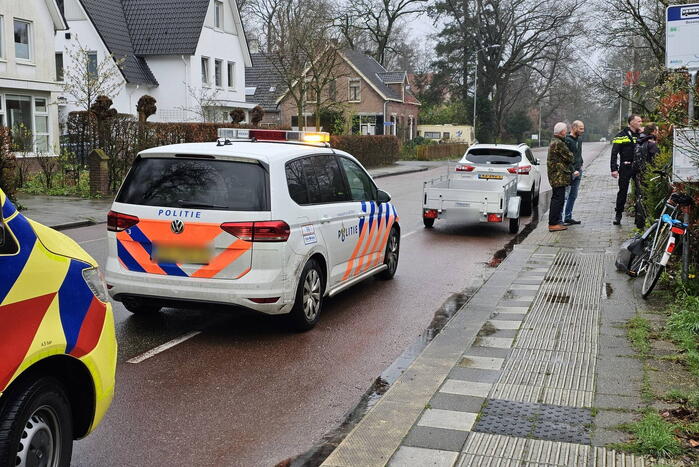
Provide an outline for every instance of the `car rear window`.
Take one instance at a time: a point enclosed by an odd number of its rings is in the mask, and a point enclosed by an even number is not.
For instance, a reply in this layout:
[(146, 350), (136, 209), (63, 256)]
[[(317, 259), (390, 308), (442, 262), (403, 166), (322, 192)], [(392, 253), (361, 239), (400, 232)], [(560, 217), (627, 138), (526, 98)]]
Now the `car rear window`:
[(127, 177), (116, 199), (117, 202), (151, 206), (186, 207), (205, 209), (239, 211), (269, 211), (268, 192), (268, 178), (265, 170), (260, 164), (244, 162), (180, 157), (168, 158), (138, 158)]
[(520, 162), (522, 158), (521, 153), (517, 151), (497, 148), (475, 148), (467, 152), (466, 156), (466, 160), (476, 163), (505, 164), (512, 164)]

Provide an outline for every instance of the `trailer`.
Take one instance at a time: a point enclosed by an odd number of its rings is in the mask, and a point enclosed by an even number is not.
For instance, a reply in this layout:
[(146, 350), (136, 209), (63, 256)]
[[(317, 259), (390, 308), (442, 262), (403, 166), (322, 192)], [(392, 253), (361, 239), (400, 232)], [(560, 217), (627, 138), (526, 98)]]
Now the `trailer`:
[(517, 233), (519, 229), (520, 207), (521, 199), (517, 194), (517, 175), (509, 176), (494, 172), (489, 169), (478, 169), (475, 175), (470, 173), (468, 178), (451, 168), (447, 175), (424, 182), (423, 191), (423, 222), (426, 228), (432, 227), (436, 219), (446, 219), (464, 221), (476, 220), (480, 222), (501, 223), (508, 219), (510, 233)]

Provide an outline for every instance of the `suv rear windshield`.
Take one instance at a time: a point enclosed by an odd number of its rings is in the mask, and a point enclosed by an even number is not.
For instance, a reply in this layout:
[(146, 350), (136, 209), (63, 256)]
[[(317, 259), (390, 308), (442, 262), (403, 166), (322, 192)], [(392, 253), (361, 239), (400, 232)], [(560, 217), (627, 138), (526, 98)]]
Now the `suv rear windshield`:
[(471, 162), (476, 163), (503, 164), (512, 164), (521, 162), (522, 157), (520, 152), (512, 150), (497, 148), (476, 148), (469, 151), (466, 155), (466, 159)]
[(268, 179), (265, 169), (260, 165), (253, 163), (207, 159), (198, 159), (182, 157), (170, 157), (166, 158), (140, 158), (136, 160), (115, 201), (123, 203), (152, 206), (185, 207), (218, 210), (241, 211), (269, 211), (268, 192)]

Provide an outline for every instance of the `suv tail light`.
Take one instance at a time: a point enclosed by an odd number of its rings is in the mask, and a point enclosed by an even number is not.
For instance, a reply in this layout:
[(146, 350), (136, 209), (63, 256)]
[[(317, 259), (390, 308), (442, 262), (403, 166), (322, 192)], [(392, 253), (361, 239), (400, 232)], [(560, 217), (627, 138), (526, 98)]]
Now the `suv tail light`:
[(463, 165), (459, 164), (458, 166), (457, 164), (455, 170), (458, 172), (470, 172), (474, 170), (475, 170), (475, 166), (467, 165)]
[(230, 222), (221, 224), (221, 229), (232, 235), (244, 241), (257, 242), (284, 242), (288, 240), (290, 233), (290, 227), (285, 221), (260, 221), (258, 222)]
[(530, 173), (532, 166), (530, 165), (525, 165), (527, 166), (515, 167), (511, 167), (507, 169), (509, 173), (527, 175)]
[(110, 210), (107, 216), (107, 230), (114, 232), (119, 232), (134, 226), (139, 222), (139, 218), (135, 216), (121, 213)]

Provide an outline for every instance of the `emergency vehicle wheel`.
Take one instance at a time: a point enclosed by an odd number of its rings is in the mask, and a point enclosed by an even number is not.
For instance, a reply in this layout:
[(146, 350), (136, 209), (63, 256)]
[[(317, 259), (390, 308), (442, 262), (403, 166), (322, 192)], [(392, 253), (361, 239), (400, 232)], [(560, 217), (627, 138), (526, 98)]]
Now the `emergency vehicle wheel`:
[(520, 222), (519, 218), (510, 218), (509, 221), (509, 233), (514, 234), (516, 234), (519, 230)]
[(384, 264), (388, 267), (377, 275), (378, 278), (384, 280), (389, 280), (393, 278), (396, 272), (399, 257), (400, 237), (397, 229), (394, 227), (391, 231), (387, 242), (384, 260)]
[(141, 315), (154, 314), (159, 312), (163, 308), (153, 302), (142, 299), (130, 297), (122, 300), (124, 307), (130, 312), (134, 314)]
[(301, 274), (296, 294), (294, 305), (289, 316), (292, 326), (297, 330), (302, 332), (312, 329), (318, 321), (322, 309), (324, 290), (324, 284), (323, 273), (319, 265), (316, 260), (311, 259), (306, 264)]
[(423, 222), (425, 227), (428, 228), (432, 228), (434, 224), (435, 219), (433, 218), (429, 218), (423, 217)]
[(29, 381), (3, 395), (8, 400), (0, 401), (0, 466), (26, 466), (69, 467), (72, 453), (72, 416), (69, 402), (61, 383), (53, 377), (44, 377), (37, 380)]

